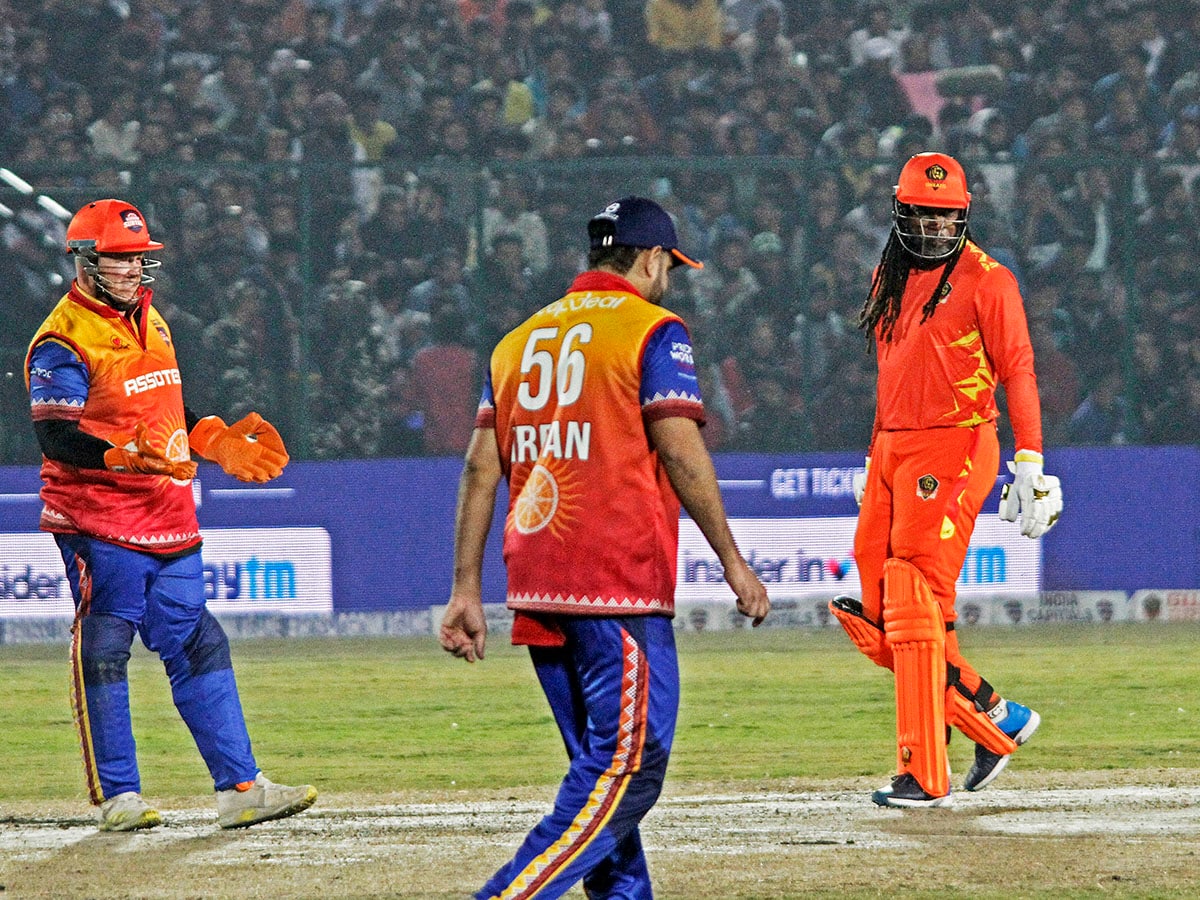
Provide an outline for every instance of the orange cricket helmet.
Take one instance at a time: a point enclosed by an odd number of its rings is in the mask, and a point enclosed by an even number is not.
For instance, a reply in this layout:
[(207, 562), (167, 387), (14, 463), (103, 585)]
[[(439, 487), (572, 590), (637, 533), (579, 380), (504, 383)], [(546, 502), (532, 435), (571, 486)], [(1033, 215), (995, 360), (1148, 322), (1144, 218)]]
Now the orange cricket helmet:
[(963, 168), (952, 156), (937, 152), (924, 152), (912, 156), (902, 168), (893, 199), (893, 233), (905, 250), (924, 263), (940, 263), (949, 260), (965, 246), (971, 197)]
[(964, 170), (957, 160), (947, 154), (936, 152), (924, 152), (911, 156), (902, 169), (895, 190), (895, 198), (900, 203), (915, 206), (940, 208), (965, 209), (969, 206), (971, 199)]
[(79, 253), (112, 254), (144, 252), (163, 248), (163, 244), (152, 240), (145, 219), (139, 210), (130, 203), (115, 199), (104, 199), (89, 203), (77, 212), (68, 225), (66, 233), (66, 249), (68, 253)]

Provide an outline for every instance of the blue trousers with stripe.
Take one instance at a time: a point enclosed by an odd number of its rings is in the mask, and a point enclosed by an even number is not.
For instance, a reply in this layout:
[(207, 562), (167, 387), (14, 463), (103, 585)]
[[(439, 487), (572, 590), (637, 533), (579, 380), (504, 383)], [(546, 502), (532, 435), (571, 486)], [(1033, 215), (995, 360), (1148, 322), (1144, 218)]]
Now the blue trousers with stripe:
[(231, 663), (227, 636), (205, 605), (201, 552), (167, 560), (79, 535), (56, 535), (77, 610), (72, 639), (72, 706), (80, 737), (91, 802), (98, 804), (121, 793), (142, 790), (131, 722), (127, 666), (135, 633), (146, 647), (160, 656), (169, 678), (174, 703), (193, 737), (219, 791), (255, 778), (258, 770), (250, 744)]
[(517, 852), (475, 896), (480, 900), (521, 900), (558, 898), (580, 879), (589, 900), (651, 900), (651, 882), (637, 826), (656, 801), (662, 788), (674, 734), (679, 700), (679, 673), (671, 620), (662, 616), (562, 617), (557, 620), (568, 638), (564, 647), (530, 647), (532, 660), (564, 741), (571, 762), (550, 813), (531, 831)]

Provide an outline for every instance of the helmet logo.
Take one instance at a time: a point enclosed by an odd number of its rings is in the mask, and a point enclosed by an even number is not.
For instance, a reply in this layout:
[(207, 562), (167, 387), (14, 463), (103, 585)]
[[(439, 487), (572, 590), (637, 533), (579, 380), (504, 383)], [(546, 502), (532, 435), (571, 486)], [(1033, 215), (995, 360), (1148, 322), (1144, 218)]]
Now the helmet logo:
[(122, 213), (122, 223), (126, 229), (135, 233), (141, 232), (144, 227), (144, 223), (135, 210), (127, 210)]

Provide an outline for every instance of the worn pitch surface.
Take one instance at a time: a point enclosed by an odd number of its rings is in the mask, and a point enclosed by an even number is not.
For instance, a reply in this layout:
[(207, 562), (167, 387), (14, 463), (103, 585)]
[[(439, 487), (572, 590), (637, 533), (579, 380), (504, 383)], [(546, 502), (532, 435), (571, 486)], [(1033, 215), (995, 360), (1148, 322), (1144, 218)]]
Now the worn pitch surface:
[[(642, 827), (659, 898), (734, 900), (738, 898), (945, 896), (975, 897), (1194, 896), (1200, 881), (1200, 773), (1177, 770), (1039, 775), (1006, 772), (994, 787), (977, 794), (959, 793), (951, 809), (908, 811), (881, 809), (869, 803), (870, 783), (777, 785), (775, 790), (692, 784), (671, 786)], [(158, 800), (165, 824), (154, 830), (121, 835), (98, 833), (86, 810), (65, 802), (0, 804), (0, 881), (5, 897), (107, 898), (112, 897), (199, 898), (352, 897), (444, 898), (469, 896), (511, 852), (552, 801), (550, 789), (483, 794), (330, 794), (312, 809), (294, 818), (229, 833), (216, 828), (213, 807)]]

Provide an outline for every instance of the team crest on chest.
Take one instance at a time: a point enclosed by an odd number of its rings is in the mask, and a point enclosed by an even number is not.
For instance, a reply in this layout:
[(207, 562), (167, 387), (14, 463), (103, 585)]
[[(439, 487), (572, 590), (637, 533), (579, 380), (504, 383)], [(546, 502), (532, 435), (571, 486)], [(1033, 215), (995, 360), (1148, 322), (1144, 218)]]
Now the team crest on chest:
[(936, 497), (939, 486), (938, 480), (931, 474), (926, 474), (917, 479), (917, 496), (923, 500), (928, 500)]
[(952, 290), (952, 286), (948, 281), (941, 288), (938, 304), (942, 304), (947, 301)]

